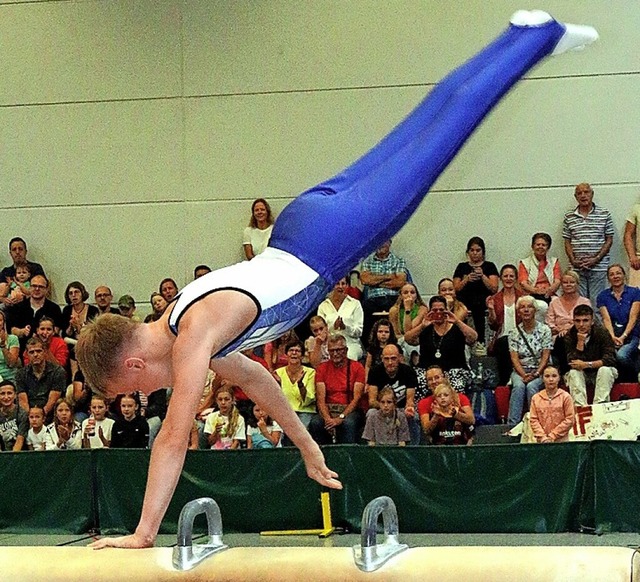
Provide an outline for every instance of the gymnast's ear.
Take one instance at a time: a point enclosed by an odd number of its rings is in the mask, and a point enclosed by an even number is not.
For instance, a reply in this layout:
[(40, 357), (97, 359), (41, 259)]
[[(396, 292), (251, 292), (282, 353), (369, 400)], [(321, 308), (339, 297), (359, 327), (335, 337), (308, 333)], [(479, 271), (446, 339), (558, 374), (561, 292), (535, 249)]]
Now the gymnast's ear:
[(136, 357), (127, 357), (124, 362), (124, 366), (126, 370), (136, 371), (140, 371), (146, 369), (146, 364), (144, 360), (140, 358)]

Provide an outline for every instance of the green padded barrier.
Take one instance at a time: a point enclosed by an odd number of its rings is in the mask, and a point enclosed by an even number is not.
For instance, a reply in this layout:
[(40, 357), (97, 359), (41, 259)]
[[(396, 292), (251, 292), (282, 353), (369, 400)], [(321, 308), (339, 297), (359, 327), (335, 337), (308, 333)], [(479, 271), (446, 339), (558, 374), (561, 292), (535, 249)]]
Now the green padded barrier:
[(48, 533), (53, 534), (81, 534), (96, 526), (94, 521), (91, 460), (91, 451), (75, 450), (66, 451), (26, 452), (5, 452), (0, 454), (0, 483), (2, 483), (2, 495), (0, 495), (0, 530), (18, 534)]

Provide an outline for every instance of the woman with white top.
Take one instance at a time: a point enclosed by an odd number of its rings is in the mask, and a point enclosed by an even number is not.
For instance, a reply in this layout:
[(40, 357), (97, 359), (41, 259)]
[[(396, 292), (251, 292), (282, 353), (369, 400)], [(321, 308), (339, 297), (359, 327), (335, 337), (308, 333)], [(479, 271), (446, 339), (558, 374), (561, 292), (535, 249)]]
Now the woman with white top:
[(245, 254), (247, 260), (251, 260), (257, 255), (263, 252), (268, 245), (272, 231), (274, 222), (274, 218), (270, 206), (266, 200), (262, 198), (257, 198), (252, 204), (251, 209), (252, 213), (249, 226), (244, 229), (243, 234), (243, 246)]

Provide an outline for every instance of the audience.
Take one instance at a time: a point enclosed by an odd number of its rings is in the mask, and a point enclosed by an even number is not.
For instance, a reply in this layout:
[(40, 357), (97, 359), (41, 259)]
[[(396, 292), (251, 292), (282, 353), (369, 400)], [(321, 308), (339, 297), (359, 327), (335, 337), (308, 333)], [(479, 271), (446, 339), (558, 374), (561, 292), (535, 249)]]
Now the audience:
[(204, 432), (208, 439), (209, 448), (218, 450), (237, 449), (246, 441), (245, 421), (235, 405), (235, 401), (232, 387), (223, 384), (218, 390), (216, 396), (216, 401), (218, 409), (207, 417), (205, 424)]
[(28, 421), (28, 414), (17, 404), (16, 389), (14, 384), (10, 381), (6, 379), (0, 379), (0, 444), (3, 451), (19, 451), (25, 448), (25, 441), (28, 431), (29, 426)]
[(139, 414), (140, 404), (138, 397), (134, 394), (126, 394), (120, 400), (120, 406), (121, 416), (116, 419), (112, 427), (112, 432), (110, 448), (147, 448), (149, 441), (149, 426), (146, 419)]
[(68, 284), (64, 294), (65, 300), (67, 304), (62, 311), (62, 318), (61, 323), (62, 335), (69, 348), (69, 356), (71, 375), (73, 376), (77, 369), (77, 363), (75, 359), (75, 345), (80, 332), (82, 328), (89, 320), (93, 319), (99, 315), (98, 308), (85, 302), (90, 297), (84, 285), (80, 281), (75, 281)]
[(523, 292), (539, 300), (549, 303), (560, 287), (561, 279), (561, 268), (557, 257), (548, 257), (547, 255), (552, 243), (551, 235), (540, 231), (532, 236), (532, 254), (519, 262), (518, 275), (518, 282)]
[(89, 448), (93, 449), (100, 448), (109, 448), (111, 440), (112, 430), (114, 424), (114, 420), (107, 417), (108, 406), (104, 397), (97, 395), (92, 395), (90, 407), (91, 416), (82, 421), (81, 425), (82, 437), (82, 448)]
[(247, 427), (246, 440), (248, 449), (254, 448), (258, 449), (282, 447), (281, 441), (282, 431), (279, 425), (268, 416), (267, 413), (256, 404), (253, 408), (253, 416)]
[(441, 383), (434, 389), (434, 400), (429, 419), (423, 426), (426, 434), (430, 435), (433, 445), (445, 445), (472, 444), (474, 435), (474, 425), (466, 422), (460, 418), (460, 401), (458, 393), (447, 383)]
[(10, 305), (20, 302), (26, 297), (30, 295), (30, 283), (31, 273), (29, 265), (25, 264), (16, 266), (16, 271), (15, 278), (7, 277), (7, 283), (0, 283), (0, 299), (7, 299), (6, 303)]
[(19, 347), (19, 341), (16, 335), (8, 333), (5, 318), (5, 313), (0, 310), (0, 379), (4, 380), (15, 381), (16, 368), (20, 366)]
[(410, 433), (406, 415), (401, 411), (397, 411), (397, 398), (393, 388), (386, 387), (381, 389), (378, 395), (379, 408), (370, 410), (367, 415), (366, 422), (363, 434), (363, 439), (367, 441), (370, 446), (381, 445), (388, 445), (405, 446), (410, 439)]
[(376, 321), (373, 326), (370, 335), (365, 363), (365, 373), (367, 378), (369, 372), (372, 367), (382, 363), (382, 351), (388, 345), (399, 345), (392, 326), (388, 319), (383, 318)]
[[(69, 361), (69, 349), (65, 341), (55, 333), (55, 323), (51, 317), (45, 315), (40, 320), (36, 329), (35, 336), (41, 340), (45, 349), (45, 356), (48, 361), (55, 363), (66, 369)], [(23, 355), (23, 362), (25, 366), (30, 362), (28, 354), (26, 350)]]
[(82, 446), (81, 427), (79, 423), (74, 420), (73, 411), (73, 403), (69, 400), (65, 398), (60, 398), (54, 403), (53, 414), (54, 418), (53, 422), (46, 427), (44, 439), (45, 449), (50, 450), (80, 449)]
[(314, 316), (309, 320), (309, 324), (312, 335), (305, 342), (305, 349), (307, 356), (308, 363), (315, 368), (321, 363), (329, 360), (329, 355), (327, 345), (327, 341), (329, 334), (327, 323), (321, 316)]
[(44, 427), (45, 419), (45, 415), (43, 409), (39, 407), (32, 407), (28, 414), (29, 428), (26, 439), (26, 447), (28, 451), (38, 450), (36, 451), (46, 450), (46, 446), (45, 439), (46, 431)]
[(202, 264), (204, 265), (199, 265), (195, 267), (194, 272), (194, 280), (199, 278), (211, 272), (211, 268), (209, 266)]
[(157, 321), (161, 317), (168, 305), (168, 303), (159, 292), (152, 293), (150, 299), (150, 303), (152, 308), (152, 312), (144, 318), (144, 323), (148, 323), (153, 321)]
[(94, 296), (95, 304), (98, 309), (98, 315), (109, 313), (118, 315), (119, 314), (118, 310), (113, 308), (111, 304), (113, 297), (111, 289), (106, 286), (98, 286), (94, 292)]
[[(44, 271), (41, 265), (27, 260), (27, 245), (23, 238), (15, 237), (9, 241), (9, 251), (12, 261), (12, 265), (5, 267), (0, 272), (0, 284), (10, 284), (16, 277), (17, 267), (27, 265), (28, 267), (31, 279), (37, 275), (45, 275)], [(19, 303), (19, 299), (6, 296), (0, 299), (0, 305), (10, 306)]]
[[(393, 306), (389, 309), (389, 319), (393, 327), (394, 334), (402, 348), (406, 360), (411, 362), (411, 358), (414, 353), (419, 354), (419, 346), (412, 345), (407, 343), (404, 338), (405, 333), (417, 326), (419, 326), (427, 315), (428, 309), (421, 297), (417, 288), (413, 283), (407, 283), (401, 287), (398, 298)], [(369, 337), (374, 338), (373, 334)]]
[(574, 423), (575, 412), (572, 398), (566, 391), (559, 388), (561, 378), (559, 370), (555, 365), (547, 365), (544, 369), (542, 374), (544, 389), (533, 396), (530, 408), (530, 426), (538, 443), (561, 442), (568, 441), (568, 435)]
[(118, 308), (119, 312), (118, 314), (133, 320), (136, 321), (140, 321), (138, 317), (135, 315), (136, 307), (135, 301), (132, 296), (127, 294), (122, 296), (118, 300)]
[(167, 304), (171, 302), (175, 297), (178, 293), (179, 290), (177, 284), (174, 279), (170, 278), (165, 278), (160, 282), (159, 289), (159, 294), (163, 297)]

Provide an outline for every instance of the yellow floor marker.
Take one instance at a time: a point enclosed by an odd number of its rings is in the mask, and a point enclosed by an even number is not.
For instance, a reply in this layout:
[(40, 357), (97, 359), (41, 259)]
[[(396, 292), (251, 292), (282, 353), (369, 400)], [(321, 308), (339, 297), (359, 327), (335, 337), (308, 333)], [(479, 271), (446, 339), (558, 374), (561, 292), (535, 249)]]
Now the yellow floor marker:
[(333, 534), (336, 530), (332, 524), (329, 491), (322, 491), (320, 499), (321, 503), (323, 526), (321, 529), (291, 530), (281, 530), (263, 531), (259, 535), (270, 536), (301, 535), (316, 535), (321, 538), (326, 538)]

